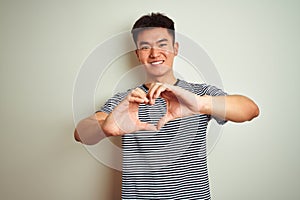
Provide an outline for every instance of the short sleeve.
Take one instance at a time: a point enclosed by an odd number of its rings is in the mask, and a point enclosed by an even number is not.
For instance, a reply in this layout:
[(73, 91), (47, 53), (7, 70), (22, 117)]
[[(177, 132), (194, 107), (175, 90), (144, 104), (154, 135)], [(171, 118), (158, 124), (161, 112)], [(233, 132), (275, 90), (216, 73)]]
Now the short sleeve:
[[(224, 96), (228, 95), (227, 93), (223, 91), (223, 90), (211, 85), (204, 84), (200, 84), (196, 86), (198, 95), (204, 96), (202, 95), (219, 96)], [(222, 125), (226, 123), (228, 121), (223, 119), (221, 119), (213, 116), (209, 116), (216, 120), (218, 124)]]
[(126, 97), (129, 92), (129, 91), (122, 93), (118, 93), (116, 94), (105, 102), (105, 103), (100, 109), (96, 111), (96, 113), (99, 112), (104, 112), (108, 114), (111, 113), (114, 108)]

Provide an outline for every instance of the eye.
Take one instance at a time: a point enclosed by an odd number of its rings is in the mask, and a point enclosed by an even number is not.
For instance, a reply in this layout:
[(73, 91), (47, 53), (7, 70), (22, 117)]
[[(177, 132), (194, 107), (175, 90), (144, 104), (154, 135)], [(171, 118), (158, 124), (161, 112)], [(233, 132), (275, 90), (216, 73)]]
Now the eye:
[(143, 45), (145, 46), (141, 46), (140, 49), (142, 50), (146, 50), (150, 49), (150, 46), (149, 46)]
[(167, 46), (167, 44), (166, 43), (162, 43), (160, 44), (159, 45), (160, 48)]

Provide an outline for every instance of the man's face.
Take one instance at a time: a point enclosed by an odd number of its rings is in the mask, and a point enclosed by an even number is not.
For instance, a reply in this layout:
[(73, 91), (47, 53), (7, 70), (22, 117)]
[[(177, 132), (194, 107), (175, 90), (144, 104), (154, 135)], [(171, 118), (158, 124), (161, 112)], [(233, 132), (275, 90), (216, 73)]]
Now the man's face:
[(138, 34), (137, 41), (137, 49), (136, 53), (138, 58), (140, 62), (144, 65), (148, 75), (157, 76), (162, 76), (170, 74), (172, 72), (172, 68), (174, 59), (178, 52), (178, 43), (173, 44), (173, 38), (170, 34), (166, 28), (152, 28), (150, 29), (146, 29)]

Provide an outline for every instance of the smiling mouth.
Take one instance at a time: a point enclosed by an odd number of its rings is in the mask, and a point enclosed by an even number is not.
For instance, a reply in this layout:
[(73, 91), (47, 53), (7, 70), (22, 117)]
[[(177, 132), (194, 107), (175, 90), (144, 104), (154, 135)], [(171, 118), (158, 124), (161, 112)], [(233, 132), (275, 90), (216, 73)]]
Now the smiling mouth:
[(160, 61), (155, 61), (149, 63), (154, 66), (160, 65), (164, 63), (164, 60), (158, 60)]

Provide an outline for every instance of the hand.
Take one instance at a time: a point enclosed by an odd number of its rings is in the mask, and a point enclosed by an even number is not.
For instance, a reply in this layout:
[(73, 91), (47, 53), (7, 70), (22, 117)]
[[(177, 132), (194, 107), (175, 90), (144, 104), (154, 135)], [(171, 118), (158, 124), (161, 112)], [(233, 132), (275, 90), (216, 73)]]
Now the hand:
[(165, 115), (159, 120), (157, 125), (157, 129), (159, 129), (165, 124), (169, 121), (175, 119), (192, 115), (199, 114), (201, 109), (202, 109), (203, 105), (200, 100), (201, 97), (193, 93), (181, 88), (177, 86), (167, 84), (157, 83), (151, 83), (147, 96), (149, 99), (149, 104), (151, 105), (155, 104), (155, 99), (160, 96), (165, 99), (167, 106), (167, 110)]
[(140, 121), (138, 117), (138, 111), (140, 102), (145, 104), (150, 103), (148, 99), (145, 92), (139, 88), (135, 88), (137, 89), (132, 90), (130, 94), (117, 106), (115, 108), (107, 117), (103, 123), (102, 128), (108, 136), (112, 136), (123, 135), (127, 133), (132, 133), (141, 130), (157, 131), (157, 127), (152, 124)]

